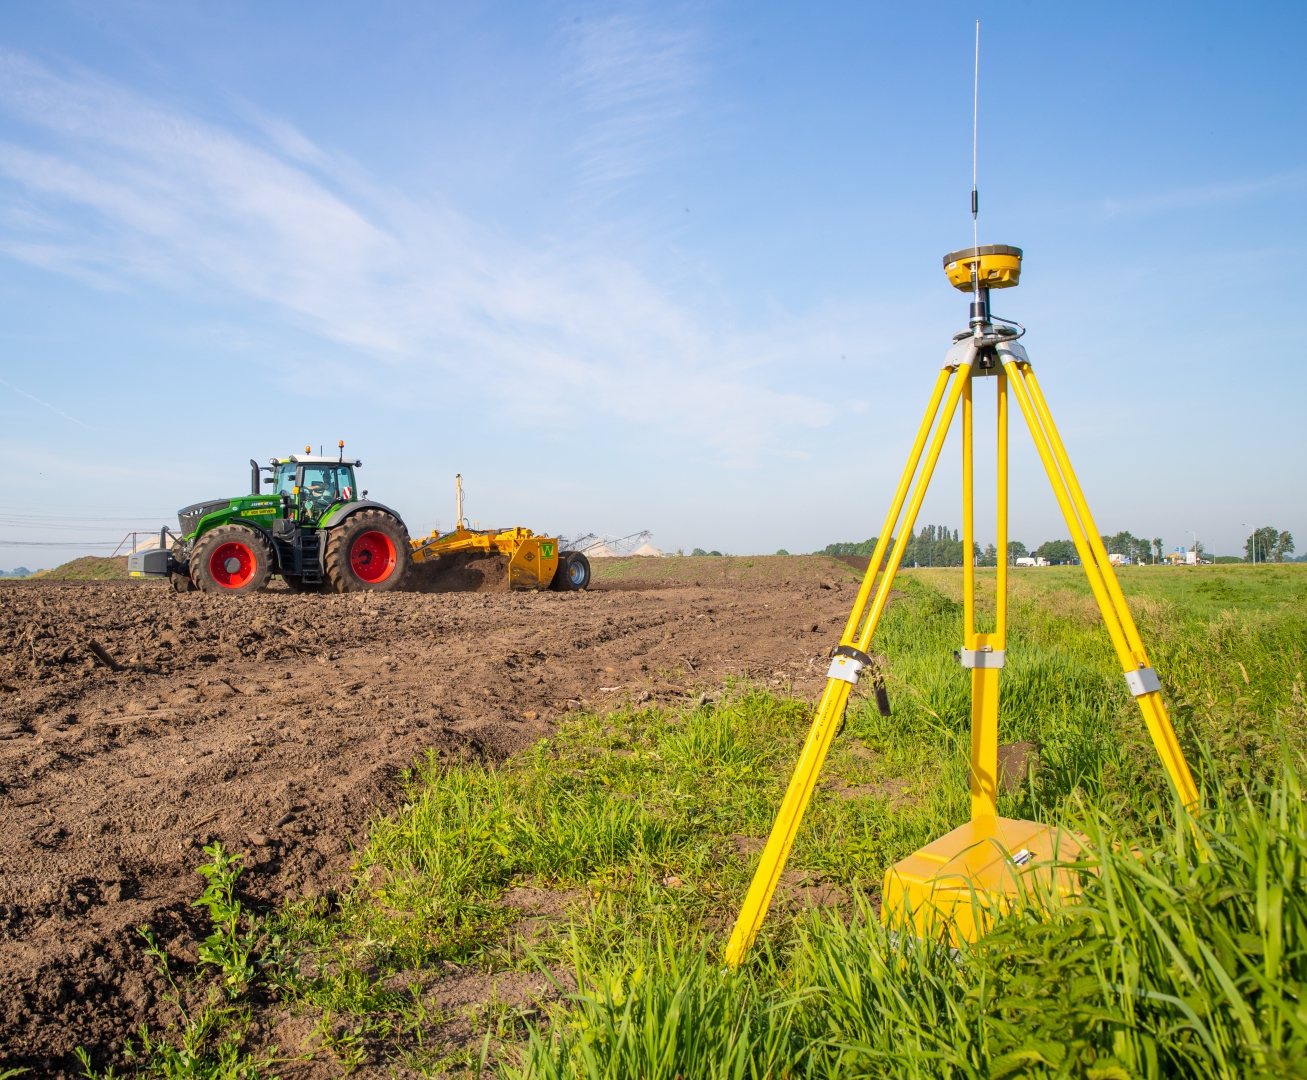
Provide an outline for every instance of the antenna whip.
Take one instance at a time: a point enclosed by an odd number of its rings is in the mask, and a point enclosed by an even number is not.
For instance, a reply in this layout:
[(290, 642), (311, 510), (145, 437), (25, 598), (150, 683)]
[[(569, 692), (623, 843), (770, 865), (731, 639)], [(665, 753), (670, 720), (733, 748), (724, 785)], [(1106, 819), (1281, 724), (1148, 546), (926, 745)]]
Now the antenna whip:
[(975, 311), (979, 314), (980, 294), (978, 227), (978, 99), (979, 73), (979, 46), (980, 22), (977, 18), (975, 26), (975, 53), (973, 103), (973, 186), (971, 194), (971, 207), (973, 219), (973, 254), (976, 261), (973, 270)]

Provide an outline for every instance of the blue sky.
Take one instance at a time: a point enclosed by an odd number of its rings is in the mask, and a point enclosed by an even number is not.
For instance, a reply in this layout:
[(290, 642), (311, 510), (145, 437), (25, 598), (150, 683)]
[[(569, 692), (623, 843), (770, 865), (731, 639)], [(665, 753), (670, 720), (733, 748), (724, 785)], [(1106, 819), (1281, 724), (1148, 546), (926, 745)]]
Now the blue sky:
[[(462, 472), (472, 519), (560, 532), (653, 532), (658, 547), (804, 551), (876, 533), (936, 370), (967, 306), (941, 275), (941, 255), (970, 242), (972, 5), (545, 4), (524, 5), (51, 2), (9, 7), (0, 36), (0, 438), (8, 464), (0, 565), (50, 566), (137, 528), (157, 528), (188, 502), (245, 491), (249, 461), (345, 439), (372, 495), (400, 509), (414, 532), (452, 521), (452, 474)], [(1026, 343), (1102, 528), (1237, 553), (1251, 522), (1292, 530), (1307, 549), (1300, 418), (1307, 382), (1297, 348), (1307, 189), (1303, 6), (987, 4), (981, 12), (980, 241), (1020, 244), (1027, 253), (1022, 286), (994, 306), (1029, 327)], [(1014, 439), (1012, 535), (1030, 544), (1067, 535), (1028, 439)], [(919, 522), (959, 525), (957, 444), (950, 445)]]

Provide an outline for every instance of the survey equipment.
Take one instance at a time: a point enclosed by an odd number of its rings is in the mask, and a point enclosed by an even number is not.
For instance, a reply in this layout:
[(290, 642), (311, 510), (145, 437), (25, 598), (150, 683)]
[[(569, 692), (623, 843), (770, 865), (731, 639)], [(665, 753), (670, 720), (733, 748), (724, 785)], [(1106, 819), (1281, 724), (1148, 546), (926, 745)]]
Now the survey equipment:
[(971, 820), (892, 866), (885, 876), (882, 917), (909, 921), (918, 935), (973, 939), (983, 932), (988, 913), (999, 913), (1029, 886), (1067, 894), (1075, 885), (1057, 863), (1074, 858), (1080, 847), (1071, 834), (1042, 824), (999, 817), (996, 808), (999, 693), (1007, 642), (1008, 411), (1014, 396), (1046, 471), (1119, 660), (1128, 689), (1138, 704), (1156, 749), (1183, 804), (1194, 808), (1199, 795), (1165, 709), (1157, 673), (1152, 667), (1084, 495), (1024, 347), (1017, 340), (1025, 330), (990, 312), (990, 291), (1019, 284), (1022, 250), (1004, 245), (975, 246), (944, 256), (944, 269), (952, 285), (972, 294), (969, 328), (955, 335), (935, 384), (878, 541), (828, 672), (828, 679), (798, 763), (730, 939), (725, 957), (732, 967), (740, 964), (762, 923), (859, 673), (871, 664), (869, 652), (950, 426), (961, 405), (963, 551), (974, 551), (973, 476), (973, 391), (977, 380), (992, 380), (996, 397), (997, 457), (996, 620), (992, 633), (975, 630), (975, 569), (969, 556), (963, 566), (964, 611), (960, 663), (972, 673), (972, 731), (970, 758)]

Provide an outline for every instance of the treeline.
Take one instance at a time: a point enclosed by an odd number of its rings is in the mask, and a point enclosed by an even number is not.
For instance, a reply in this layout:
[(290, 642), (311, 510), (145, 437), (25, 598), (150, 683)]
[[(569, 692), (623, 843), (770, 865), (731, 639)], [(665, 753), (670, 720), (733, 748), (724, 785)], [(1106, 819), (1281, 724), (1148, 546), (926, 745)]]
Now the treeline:
[[(906, 545), (902, 566), (950, 567), (963, 565), (963, 547), (958, 530), (940, 526), (925, 526)], [(1044, 559), (1051, 565), (1079, 564), (1079, 557), (1071, 539), (1046, 541), (1032, 550), (1020, 541), (1008, 542), (1008, 562), (1011, 566), (1019, 558), (1031, 557)], [(1123, 530), (1116, 535), (1101, 537), (1108, 554), (1120, 554), (1133, 562), (1162, 561), (1162, 539), (1145, 540)], [(830, 544), (818, 554), (872, 556), (878, 541), (875, 536), (865, 541)], [(989, 544), (982, 550), (979, 544), (973, 544), (973, 556), (977, 566), (997, 566), (998, 554), (995, 545)], [(1290, 536), (1288, 550), (1292, 551), (1292, 540)]]
[[(954, 567), (963, 565), (963, 544), (958, 531), (942, 526), (922, 526), (921, 531), (910, 539), (906, 546), (902, 566)], [(874, 553), (879, 538), (873, 537), (861, 543), (849, 542), (828, 545), (820, 554), (833, 555), (849, 555), (871, 557)], [(987, 553), (982, 551), (978, 544), (973, 544), (973, 555), (978, 561), (978, 565), (987, 565), (982, 561)], [(895, 541), (891, 538), (891, 548)]]

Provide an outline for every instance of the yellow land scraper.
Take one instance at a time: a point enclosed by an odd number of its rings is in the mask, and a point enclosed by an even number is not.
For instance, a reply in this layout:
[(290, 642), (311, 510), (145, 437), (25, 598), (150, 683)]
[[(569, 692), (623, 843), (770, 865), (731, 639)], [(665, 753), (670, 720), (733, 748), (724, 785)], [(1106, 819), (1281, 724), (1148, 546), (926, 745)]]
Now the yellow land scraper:
[(411, 541), (413, 563), (423, 563), (461, 552), (508, 555), (508, 586), (510, 590), (551, 589), (569, 591), (586, 589), (590, 582), (591, 572), (588, 558), (580, 551), (559, 551), (559, 538), (538, 536), (526, 528), (478, 530), (469, 527), (463, 511), (463, 492), (460, 473), (456, 478), (457, 520), (455, 529), (442, 534), (435, 530), (426, 538)]

